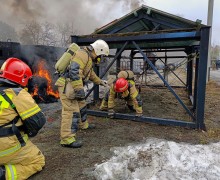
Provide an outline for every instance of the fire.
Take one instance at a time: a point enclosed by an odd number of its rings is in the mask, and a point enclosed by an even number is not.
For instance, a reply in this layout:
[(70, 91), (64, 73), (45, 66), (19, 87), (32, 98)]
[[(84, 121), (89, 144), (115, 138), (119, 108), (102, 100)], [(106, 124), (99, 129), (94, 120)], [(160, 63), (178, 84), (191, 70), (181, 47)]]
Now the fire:
[(34, 89), (33, 93), (30, 94), (34, 97), (34, 96), (38, 96), (36, 97), (40, 98), (40, 100), (44, 102), (44, 100), (38, 93), (38, 86), (35, 86)]
[[(58, 91), (54, 91), (52, 87), (52, 80), (50, 75), (47, 69), (45, 69), (45, 63), (44, 61), (40, 61), (39, 65), (38, 63), (37, 71), (32, 75), (35, 76), (42, 77), (46, 79), (48, 84), (47, 83), (47, 87), (46, 91), (48, 92), (46, 92), (48, 96), (53, 96), (58, 99), (59, 98), (59, 94)], [(36, 86), (35, 85), (34, 90), (32, 93), (32, 96), (39, 96), (39, 97), (43, 102), (42, 96), (41, 98), (38, 92), (38, 88), (40, 87)]]

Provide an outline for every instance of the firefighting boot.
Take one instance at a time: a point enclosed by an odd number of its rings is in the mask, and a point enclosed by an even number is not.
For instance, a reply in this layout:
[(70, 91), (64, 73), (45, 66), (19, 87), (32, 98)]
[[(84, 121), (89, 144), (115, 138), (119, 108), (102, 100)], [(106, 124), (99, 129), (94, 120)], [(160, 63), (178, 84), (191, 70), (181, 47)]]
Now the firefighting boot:
[(96, 125), (95, 127), (95, 124), (89, 124), (89, 122), (87, 127), (81, 127), (82, 130), (86, 130), (95, 129)]
[(127, 104), (127, 106), (131, 112), (135, 112), (136, 111), (133, 106), (134, 105), (131, 105)]
[(0, 166), (0, 180), (6, 180), (5, 175), (5, 166)]
[(62, 144), (60, 145), (64, 147), (75, 148), (81, 148), (82, 144), (83, 143), (79, 141), (75, 141), (70, 144)]

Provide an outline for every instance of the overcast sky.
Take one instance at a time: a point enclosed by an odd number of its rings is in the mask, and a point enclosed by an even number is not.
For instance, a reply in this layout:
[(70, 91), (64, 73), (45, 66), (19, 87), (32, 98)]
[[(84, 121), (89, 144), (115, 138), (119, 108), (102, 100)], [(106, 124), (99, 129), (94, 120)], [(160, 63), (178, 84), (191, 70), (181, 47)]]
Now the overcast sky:
[[(208, 0), (145, 0), (145, 1), (147, 5), (152, 7), (169, 13), (174, 14), (180, 15), (187, 19), (189, 19), (193, 21), (196, 21), (196, 19), (201, 19), (203, 24), (207, 24), (208, 4)], [(214, 0), (213, 22), (212, 31), (212, 43), (220, 45), (220, 0)]]
[[(202, 24), (207, 24), (208, 0), (61, 0), (0, 0), (0, 20), (12, 26), (17, 30), (25, 23), (29, 20), (30, 21), (36, 20), (39, 21), (47, 21), (55, 24), (64, 22), (73, 23), (75, 27), (80, 34), (89, 34), (93, 32), (96, 28), (99, 28), (108, 23), (125, 15), (135, 9), (139, 7), (143, 4), (175, 15), (179, 15), (187, 19), (194, 21), (198, 19), (202, 20)], [(217, 19), (220, 18), (220, 0), (214, 0), (213, 26), (212, 31), (212, 44), (220, 44), (220, 20)]]

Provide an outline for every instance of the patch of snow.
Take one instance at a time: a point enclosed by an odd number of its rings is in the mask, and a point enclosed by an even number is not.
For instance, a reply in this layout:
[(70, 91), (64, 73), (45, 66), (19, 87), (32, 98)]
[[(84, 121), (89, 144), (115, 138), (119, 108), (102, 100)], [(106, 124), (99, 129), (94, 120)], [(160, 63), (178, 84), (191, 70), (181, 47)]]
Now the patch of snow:
[(126, 147), (119, 147), (112, 149), (115, 155), (107, 161), (101, 164), (96, 165), (93, 174), (98, 180), (111, 180), (115, 179), (126, 180), (167, 180), (165, 179), (174, 180), (178, 179), (183, 180), (201, 180), (205, 179), (214, 180), (220, 179), (220, 142), (207, 145), (194, 145), (183, 143), (178, 143), (170, 141), (155, 139), (148, 139), (145, 143), (141, 144), (133, 145)]

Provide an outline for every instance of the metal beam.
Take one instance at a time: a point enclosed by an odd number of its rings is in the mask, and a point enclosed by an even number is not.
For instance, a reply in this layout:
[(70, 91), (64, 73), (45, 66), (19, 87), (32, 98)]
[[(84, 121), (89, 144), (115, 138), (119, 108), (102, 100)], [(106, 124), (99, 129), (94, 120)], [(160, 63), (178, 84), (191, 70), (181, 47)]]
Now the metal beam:
[(153, 43), (160, 42), (161, 42), (161, 40), (165, 41), (169, 42), (168, 41), (195, 40), (200, 40), (200, 32), (198, 31), (192, 31), (190, 32), (171, 32), (158, 34), (154, 34), (134, 35), (127, 35), (119, 36), (114, 34), (110, 36), (102, 35), (85, 37), (81, 36), (71, 36), (72, 40), (72, 42), (74, 42), (81, 46), (90, 44), (99, 39), (102, 39), (108, 43), (111, 49), (111, 45), (114, 44), (123, 43), (127, 41), (135, 41), (139, 43), (148, 43), (155, 42)]
[[(187, 56), (167, 56), (168, 60), (170, 58), (176, 58), (174, 59), (178, 58), (182, 58), (181, 59), (183, 58), (187, 58)], [(148, 58), (153, 58), (158, 59), (165, 58), (165, 56), (154, 56), (156, 57), (152, 56), (148, 56)], [(127, 59), (131, 60), (131, 57), (127, 56), (121, 56), (122, 59)], [(133, 57), (133, 59), (143, 59), (143, 57)], [(116, 56), (115, 55), (110, 55), (107, 57), (111, 58)]]
[(139, 51), (147, 62), (158, 75), (160, 78), (171, 92), (176, 98), (178, 101), (190, 116), (193, 120), (195, 119), (194, 115), (191, 112), (186, 106), (175, 92), (163, 77), (158, 71), (155, 67), (147, 57), (145, 53), (143, 53), (139, 46), (133, 41), (132, 42), (134, 45)]
[(207, 62), (208, 56), (208, 50), (210, 27), (204, 27), (206, 28), (201, 28), (201, 32), (200, 51), (198, 68), (198, 77), (197, 88), (197, 101), (196, 118), (197, 128), (200, 129), (205, 129), (204, 118), (205, 99), (206, 83)]
[(130, 58), (130, 70), (132, 70), (133, 72), (134, 66), (134, 54), (133, 50), (131, 50), (129, 60)]
[[(167, 82), (168, 84), (168, 77), (167, 68), (165, 68), (163, 70), (164, 74), (164, 78)], [(167, 67), (167, 52), (165, 52), (165, 64), (164, 62), (165, 66), (166, 67)], [(164, 84), (165, 86), (165, 83)]]
[(165, 22), (164, 20), (161, 20), (153, 18), (148, 15), (144, 16), (144, 19), (149, 20), (153, 22), (155, 22), (161, 25), (164, 25), (171, 28), (175, 29), (179, 29), (184, 28), (184, 27), (176, 25), (177, 24), (173, 24), (169, 22)]
[[(191, 122), (177, 120), (167, 119), (151, 117), (142, 116), (140, 117), (133, 115), (127, 114), (115, 113), (114, 116), (115, 119), (129, 120), (141, 122), (146, 122), (159, 124), (164, 125), (169, 125), (185, 127), (190, 128), (194, 128), (195, 130), (196, 126), (195, 123)], [(108, 117), (108, 112), (104, 111), (99, 111), (91, 110), (87, 109), (87, 114), (89, 115), (103, 117)]]
[[(174, 59), (178, 58), (182, 58), (180, 59), (185, 58), (188, 56), (166, 56), (168, 57), (164, 56), (157, 56), (153, 57), (149, 56), (148, 58), (156, 58), (157, 59), (166, 58), (170, 59), (168, 58), (176, 58)], [(143, 59), (143, 57), (134, 57), (134, 59)], [(128, 57), (127, 59), (129, 59)]]
[[(116, 64), (116, 73), (119, 73), (121, 68), (121, 54), (120, 54), (117, 59)], [(121, 50), (119, 49), (117, 49), (116, 54)]]
[[(192, 89), (193, 73), (193, 57), (190, 55), (189, 57), (188, 55), (187, 68), (187, 81), (186, 85), (187, 84), (186, 86), (188, 91), (188, 95), (189, 97), (192, 96)], [(188, 50), (187, 53), (187, 54), (192, 54), (192, 50)]]
[(142, 21), (144, 20), (140, 20), (141, 25), (148, 31), (150, 30), (147, 25)]
[[(181, 49), (158, 49), (144, 50), (141, 51), (145, 52), (178, 52), (185, 51), (185, 49), (183, 48)], [(134, 50), (134, 53), (139, 53), (139, 51), (138, 50)]]
[(131, 21), (121, 24), (123, 25), (120, 25), (112, 30), (112, 31), (105, 33), (106, 34), (114, 34), (122, 30), (123, 29), (124, 29), (133, 24), (142, 19), (143, 19), (144, 16), (143, 15), (139, 15), (139, 17), (135, 17), (132, 19), (129, 20)]
[(157, 30), (160, 26), (160, 24), (158, 24), (153, 28), (155, 29), (152, 29), (153, 32)]

